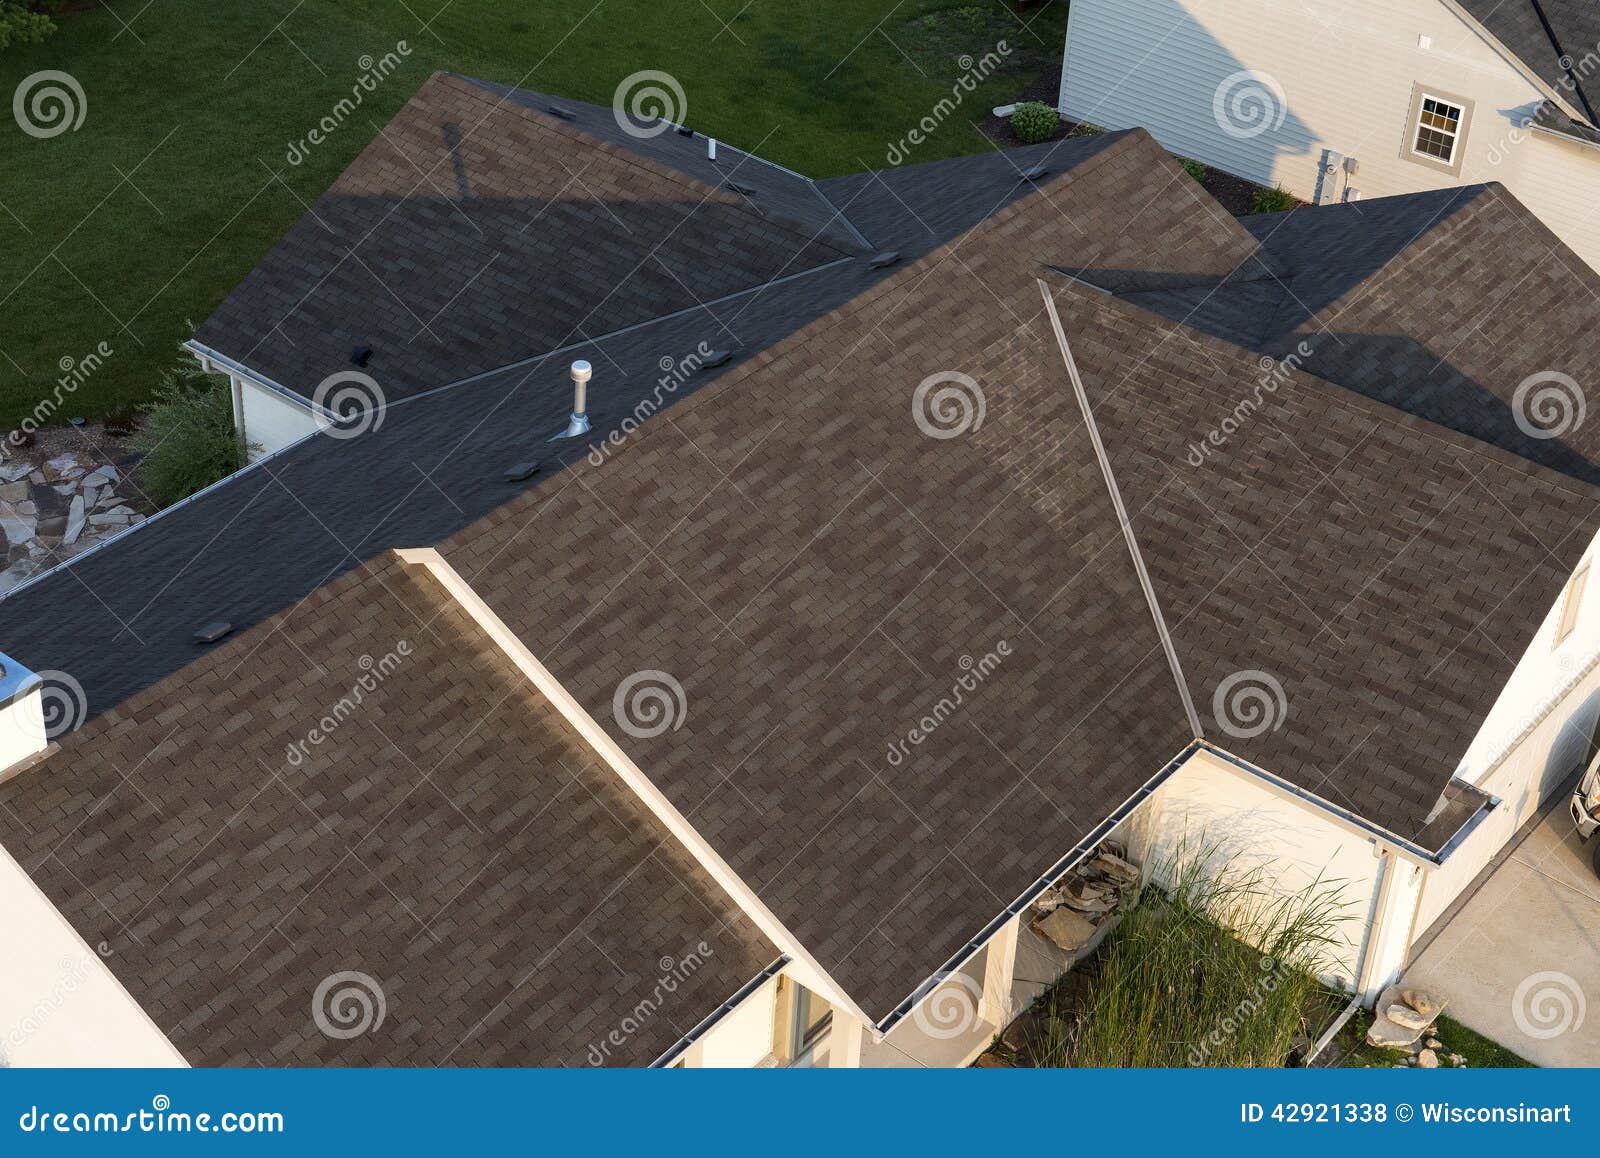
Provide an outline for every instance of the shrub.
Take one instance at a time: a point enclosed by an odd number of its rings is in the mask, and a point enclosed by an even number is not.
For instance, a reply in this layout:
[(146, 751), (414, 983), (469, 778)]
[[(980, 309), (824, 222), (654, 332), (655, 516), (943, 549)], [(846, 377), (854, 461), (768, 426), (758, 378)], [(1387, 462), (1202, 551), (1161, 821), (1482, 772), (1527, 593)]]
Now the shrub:
[(1179, 158), (1180, 163), (1184, 170), (1197, 182), (1204, 182), (1209, 172), (1208, 168), (1201, 162), (1188, 158)]
[(1013, 134), (1022, 142), (1030, 144), (1046, 141), (1053, 136), (1059, 124), (1059, 113), (1044, 102), (1032, 101), (1019, 104), (1012, 114), (1010, 124)]
[(1089, 137), (1103, 134), (1106, 130), (1102, 127), (1089, 122), (1077, 122), (1068, 133), (1068, 138), (1078, 138)]
[(56, 26), (48, 14), (60, 7), (61, 0), (0, 0), (0, 49), (15, 45), (38, 43), (55, 31)]
[(193, 359), (187, 358), (175, 369), (165, 374), (140, 430), (131, 441), (132, 448), (144, 454), (139, 467), (145, 489), (162, 505), (170, 505), (242, 468), (246, 459), (233, 424), (231, 396), (225, 380), (206, 375)]
[(1280, 212), (1295, 208), (1299, 203), (1297, 198), (1279, 186), (1269, 188), (1261, 188), (1255, 195), (1253, 206), (1253, 213), (1267, 213)]

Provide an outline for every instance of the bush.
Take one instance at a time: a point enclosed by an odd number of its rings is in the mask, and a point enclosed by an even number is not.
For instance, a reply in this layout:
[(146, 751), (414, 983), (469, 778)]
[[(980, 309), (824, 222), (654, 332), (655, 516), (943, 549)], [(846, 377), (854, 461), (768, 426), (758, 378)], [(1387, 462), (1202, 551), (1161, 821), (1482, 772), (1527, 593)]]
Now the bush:
[(1056, 110), (1042, 102), (1034, 101), (1020, 104), (1011, 115), (1010, 124), (1013, 134), (1022, 142), (1030, 144), (1046, 141), (1053, 136), (1059, 124), (1059, 115)]
[(1207, 166), (1195, 160), (1187, 158), (1179, 158), (1180, 163), (1184, 170), (1197, 182), (1203, 183), (1208, 175), (1209, 171)]
[(61, 0), (0, 0), (0, 49), (15, 45), (38, 43), (57, 30), (48, 13), (60, 8)]
[(245, 455), (233, 425), (231, 395), (226, 380), (207, 376), (193, 359), (187, 359), (174, 370), (164, 375), (143, 425), (130, 444), (143, 455), (139, 468), (145, 490), (163, 505), (170, 505), (235, 472), (245, 464)]
[(1269, 213), (1286, 211), (1295, 208), (1299, 203), (1298, 199), (1280, 186), (1269, 188), (1262, 188), (1255, 195), (1253, 206), (1253, 213)]

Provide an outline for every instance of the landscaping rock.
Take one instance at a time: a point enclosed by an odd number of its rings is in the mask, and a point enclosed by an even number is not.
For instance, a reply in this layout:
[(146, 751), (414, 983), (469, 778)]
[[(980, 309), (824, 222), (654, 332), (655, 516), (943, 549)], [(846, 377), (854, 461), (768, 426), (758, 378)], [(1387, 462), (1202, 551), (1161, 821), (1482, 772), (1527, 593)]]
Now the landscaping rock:
[(19, 585), (34, 574), (38, 569), (38, 565), (32, 558), (24, 558), (10, 565), (4, 571), (0, 571), (0, 592), (8, 591)]
[(1425, 1043), (1427, 1048), (1437, 1050), (1442, 1047), (1442, 1043), (1437, 1037), (1429, 1037)]
[(1141, 870), (1113, 852), (1103, 850), (1093, 858), (1092, 865), (1109, 876), (1125, 884), (1137, 883)]
[(1417, 1066), (1420, 1068), (1431, 1069), (1438, 1068), (1439, 1062), (1434, 1050), (1430, 1049), (1424, 1049), (1417, 1056)]
[(1447, 1002), (1422, 990), (1409, 988), (1401, 991), (1399, 996), (1400, 1000), (1430, 1022), (1443, 1012)]
[(1384, 1016), (1378, 1016), (1367, 1032), (1367, 1040), (1369, 1044), (1382, 1048), (1405, 1049), (1417, 1041), (1421, 1034), (1421, 1030), (1408, 1028), (1397, 1023)]
[(1385, 1008), (1384, 1015), (1387, 1019), (1405, 1028), (1415, 1030), (1414, 1038), (1421, 1035), (1432, 1023), (1432, 1017), (1420, 1013), (1408, 1004), (1402, 1002), (1391, 1004)]
[(1035, 931), (1065, 951), (1073, 952), (1084, 947), (1095, 934), (1096, 925), (1068, 907), (1062, 907), (1055, 910), (1034, 925)]
[(13, 483), (26, 478), (33, 471), (31, 464), (24, 462), (13, 462), (0, 466), (0, 482)]
[(10, 503), (14, 504), (29, 499), (32, 493), (32, 487), (26, 480), (0, 484), (0, 502)]
[(83, 500), (81, 496), (75, 496), (69, 509), (65, 531), (63, 537), (63, 544), (69, 545), (75, 543), (84, 531), (87, 522)]

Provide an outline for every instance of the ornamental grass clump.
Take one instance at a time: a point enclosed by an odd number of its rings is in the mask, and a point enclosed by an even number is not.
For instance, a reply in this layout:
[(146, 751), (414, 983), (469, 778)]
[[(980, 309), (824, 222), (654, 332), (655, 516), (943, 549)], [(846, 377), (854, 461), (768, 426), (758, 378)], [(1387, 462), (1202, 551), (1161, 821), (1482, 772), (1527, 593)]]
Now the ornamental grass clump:
[[(1344, 1000), (1316, 980), (1346, 943), (1339, 930), (1346, 909), (1333, 882), (1318, 881), (1299, 893), (1285, 895), (1272, 891), (1262, 869), (1215, 868), (1215, 856), (1176, 857), (1179, 866), (1165, 889), (1146, 885), (1106, 942), (1091, 977), (1066, 1008), (1045, 1008), (1033, 1060), (1039, 1066), (1110, 1067), (1279, 1067), (1288, 1063), (1295, 1048), (1316, 1035)], [(1043, 1000), (1060, 1001), (1061, 986)]]

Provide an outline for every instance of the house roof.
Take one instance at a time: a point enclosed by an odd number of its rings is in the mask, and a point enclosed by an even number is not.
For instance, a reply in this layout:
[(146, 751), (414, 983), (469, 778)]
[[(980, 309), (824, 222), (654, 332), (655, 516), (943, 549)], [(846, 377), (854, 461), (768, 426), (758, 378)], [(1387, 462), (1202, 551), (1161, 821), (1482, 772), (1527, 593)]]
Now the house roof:
[[(1274, 357), (1287, 357), (1319, 376), (1588, 483), (1600, 483), (1600, 421), (1590, 414), (1584, 386), (1600, 356), (1600, 336), (1592, 322), (1600, 296), (1600, 278), (1503, 187), (1493, 183), (1245, 218), (1245, 225), (1262, 241), (1262, 256), (1232, 277), (1179, 292), (1163, 291), (1129, 295), (1127, 300), (1184, 324)], [(1250, 274), (1260, 263), (1272, 266), (1272, 277)]]
[(1396, 833), (1416, 839), (1464, 751), (1600, 524), (1600, 489), (1288, 366), (1263, 368), (1254, 354), (1227, 341), (1163, 323), (1115, 298), (1063, 282), (1053, 292), (1206, 739)]
[[(111, 948), (106, 964), (191, 1064), (649, 1064), (779, 954), (430, 577), (387, 556), (320, 589), (298, 611), (263, 622), (90, 723), (42, 767), (6, 786), (0, 822), (4, 843), (84, 938)], [(350, 1029), (357, 1007), (337, 1003), (340, 990), (383, 1001), (383, 1021), (344, 1038), (319, 1028)], [(327, 978), (363, 973), (326, 991)]]
[(1575, 106), (1588, 112), (1592, 120), (1597, 115), (1592, 101), (1600, 97), (1589, 74), (1593, 72), (1594, 54), (1600, 51), (1600, 12), (1590, 0), (1456, 0), (1459, 4), (1546, 84), (1567, 93)]
[[(850, 231), (807, 183), (733, 152), (718, 167), (691, 164), (670, 147), (634, 147), (607, 109), (571, 104), (571, 122), (542, 111), (549, 101), (533, 93), (520, 100), (478, 82), (437, 72), (197, 331), (196, 341), (311, 400), (326, 377), (347, 369), (358, 346), (374, 351), (366, 370), (392, 400), (741, 291), (862, 251)], [(695, 145), (667, 131), (682, 151)], [(730, 181), (755, 190), (749, 195), (733, 190)]]
[[(918, 260), (883, 270), (860, 258), (832, 259), (733, 297), (629, 327), (570, 353), (593, 360), (591, 443), (548, 445), (568, 408), (567, 354), (524, 359), (441, 393), (412, 390), (359, 439), (315, 437), (0, 600), (0, 641), (25, 664), (73, 672), (100, 719), (0, 794), (6, 807), (123, 723), (127, 704), (160, 705), (222, 651), (195, 656), (194, 626), (220, 616), (246, 632), (227, 647), (250, 666), (283, 636), (300, 644), (295, 665), (339, 673), (352, 618), (318, 614), (331, 584), (393, 583), (390, 547), (435, 545), (864, 1010), (882, 1019), (1188, 743), (1187, 692), (1209, 737), (1404, 835), (1419, 834), (1466, 741), (1554, 593), (1593, 503), (1591, 488), (1298, 371), (1223, 461), (1168, 478), (1211, 418), (1219, 426), (1262, 372), (1257, 355), (1132, 305), (1296, 283), (1298, 222), (1275, 247), (1228, 217), (1141, 131), (1060, 144), (1043, 179), (1017, 182), (1010, 157), (932, 165), (820, 188), (876, 245), (880, 228)], [(1079, 349), (1086, 391), (1186, 679), (1176, 679), (1039, 294), (1043, 277)], [(1213, 690), (1236, 670), (1275, 671), (1291, 704), (1280, 728), (1255, 738), (1218, 736)], [(675, 727), (625, 729), (626, 689), (664, 688)], [(197, 776), (228, 719), (195, 720), (195, 752), (159, 769), (174, 785)], [(104, 817), (81, 795), (49, 806), (83, 827), (85, 855), (99, 856)], [(684, 354), (736, 332), (729, 366), (678, 375)], [(58, 873), (46, 877), (82, 928), (106, 924)], [(536, 456), (546, 465), (534, 483), (506, 484), (504, 466)], [(1511, 530), (1482, 533), (1491, 501), (1520, 513)], [(160, 815), (130, 814), (127, 841), (159, 832)], [(429, 388), (460, 380), (473, 354), (440, 366)], [(1444, 233), (1449, 269), (1475, 235)], [(1491, 575), (1516, 606), (1485, 607)], [(1462, 668), (1420, 669), (1420, 656), (1456, 656)], [(556, 1007), (582, 1005), (583, 987), (548, 996)]]

